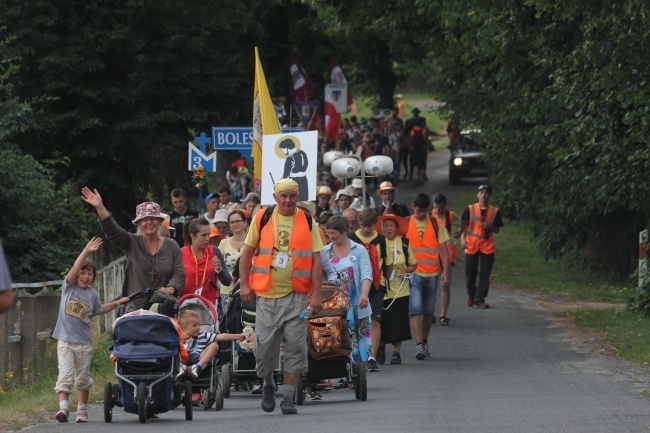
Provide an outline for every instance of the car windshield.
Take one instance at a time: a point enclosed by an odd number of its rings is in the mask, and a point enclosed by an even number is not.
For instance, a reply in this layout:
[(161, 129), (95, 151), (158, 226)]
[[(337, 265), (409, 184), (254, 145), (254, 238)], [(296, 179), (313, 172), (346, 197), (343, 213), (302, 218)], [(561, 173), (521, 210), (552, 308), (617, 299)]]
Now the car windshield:
[(473, 140), (466, 136), (462, 136), (455, 147), (457, 150), (461, 150), (465, 152), (472, 151), (481, 151), (483, 147)]

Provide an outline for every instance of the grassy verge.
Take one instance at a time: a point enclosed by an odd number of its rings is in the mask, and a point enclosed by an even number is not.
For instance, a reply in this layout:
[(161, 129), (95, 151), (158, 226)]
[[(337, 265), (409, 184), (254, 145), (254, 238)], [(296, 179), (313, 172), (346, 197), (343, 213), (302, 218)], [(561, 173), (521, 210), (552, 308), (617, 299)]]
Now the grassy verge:
[[(58, 409), (58, 399), (54, 389), (57, 376), (56, 344), (54, 341), (46, 353), (48, 364), (53, 366), (51, 370), (28, 382), (19, 384), (12, 383), (11, 377), (5, 378), (5, 385), (4, 393), (0, 393), (0, 431), (21, 429), (28, 425), (50, 421)], [(96, 342), (91, 375), (95, 383), (90, 394), (89, 403), (96, 403), (103, 400), (103, 384), (108, 381), (115, 382), (114, 367), (109, 358), (110, 353), (106, 350), (110, 343), (111, 336), (105, 334)], [(70, 396), (70, 411), (76, 411), (77, 400), (76, 389)]]
[[(570, 301), (612, 303), (612, 308), (581, 308), (565, 312), (578, 326), (590, 328), (604, 333), (606, 341), (624, 358), (645, 365), (650, 365), (650, 318), (621, 308), (619, 304), (625, 304), (633, 295), (635, 281), (619, 282), (575, 268), (567, 258), (546, 260), (534, 247), (534, 240), (525, 224), (505, 220), (505, 228), (496, 236), (497, 254), (492, 279), (494, 284), (514, 290), (525, 290), (547, 295), (558, 302)], [(461, 202), (452, 204), (453, 210), (462, 214), (465, 204), (476, 201), (474, 192), (465, 196)], [(498, 195), (493, 202), (498, 205)]]

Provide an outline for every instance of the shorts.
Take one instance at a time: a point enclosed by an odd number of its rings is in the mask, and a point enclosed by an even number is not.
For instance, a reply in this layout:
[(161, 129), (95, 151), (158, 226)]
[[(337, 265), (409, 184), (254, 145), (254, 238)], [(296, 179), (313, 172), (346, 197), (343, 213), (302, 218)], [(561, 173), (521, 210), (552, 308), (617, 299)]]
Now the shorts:
[(272, 374), (274, 370), (280, 369), (280, 345), (284, 346), (283, 370), (288, 373), (299, 374), (307, 371), (307, 358), (308, 350), (307, 339), (308, 335), (307, 328), (307, 320), (300, 319), (300, 314), (307, 304), (307, 295), (292, 292), (287, 295), (279, 298), (270, 298), (258, 297), (256, 303), (255, 350), (256, 368), (258, 377), (265, 378)]
[(57, 352), (59, 375), (55, 387), (56, 392), (62, 392), (71, 393), (73, 382), (78, 390), (90, 390), (93, 385), (93, 381), (90, 377), (90, 369), (93, 356), (93, 345), (73, 343), (59, 340), (57, 344)]
[(438, 276), (428, 277), (424, 277), (414, 274), (409, 281), (410, 288), (409, 305), (409, 316), (414, 316), (418, 315), (427, 316), (432, 316), (434, 312), (437, 294)]
[(369, 294), (369, 303), (372, 311), (371, 316), (371, 320), (381, 323), (383, 314), (383, 304), (385, 292), (372, 288)]

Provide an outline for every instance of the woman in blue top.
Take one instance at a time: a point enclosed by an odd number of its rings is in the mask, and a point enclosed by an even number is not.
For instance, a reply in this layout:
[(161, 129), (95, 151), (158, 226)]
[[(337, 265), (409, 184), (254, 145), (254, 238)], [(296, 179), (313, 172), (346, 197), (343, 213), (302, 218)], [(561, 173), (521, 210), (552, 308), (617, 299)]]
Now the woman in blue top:
[(363, 246), (349, 240), (348, 235), (349, 223), (343, 216), (332, 216), (326, 224), (326, 232), (332, 242), (324, 247), (323, 254), (328, 257), (332, 266), (337, 273), (342, 289), (349, 295), (351, 307), (348, 312), (347, 318), (349, 325), (352, 347), (352, 357), (357, 363), (366, 362), (372, 351), (371, 342), (371, 330), (370, 323), (371, 309), (368, 298), (372, 283), (372, 272), (369, 255)]

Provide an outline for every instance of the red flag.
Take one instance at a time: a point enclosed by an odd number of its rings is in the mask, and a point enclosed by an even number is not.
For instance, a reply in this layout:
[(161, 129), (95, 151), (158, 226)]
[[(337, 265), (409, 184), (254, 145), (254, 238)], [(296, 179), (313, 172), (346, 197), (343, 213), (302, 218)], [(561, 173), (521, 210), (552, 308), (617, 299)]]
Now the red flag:
[(325, 110), (326, 136), (328, 142), (333, 142), (341, 126), (341, 119), (340, 115), (336, 110), (333, 104), (329, 99), (330, 95), (329, 92), (325, 92)]
[(306, 101), (310, 100), (314, 92), (314, 87), (310, 78), (302, 66), (297, 61), (291, 52), (289, 54), (289, 64), (291, 80), (292, 80), (290, 91), (291, 99), (299, 101)]
[[(347, 81), (338, 62), (338, 60), (335, 54), (332, 54), (331, 61), (331, 78), (329, 82), (339, 84), (347, 84)], [(347, 94), (347, 104), (349, 108), (353, 103), (353, 99), (350, 88), (348, 85)]]

